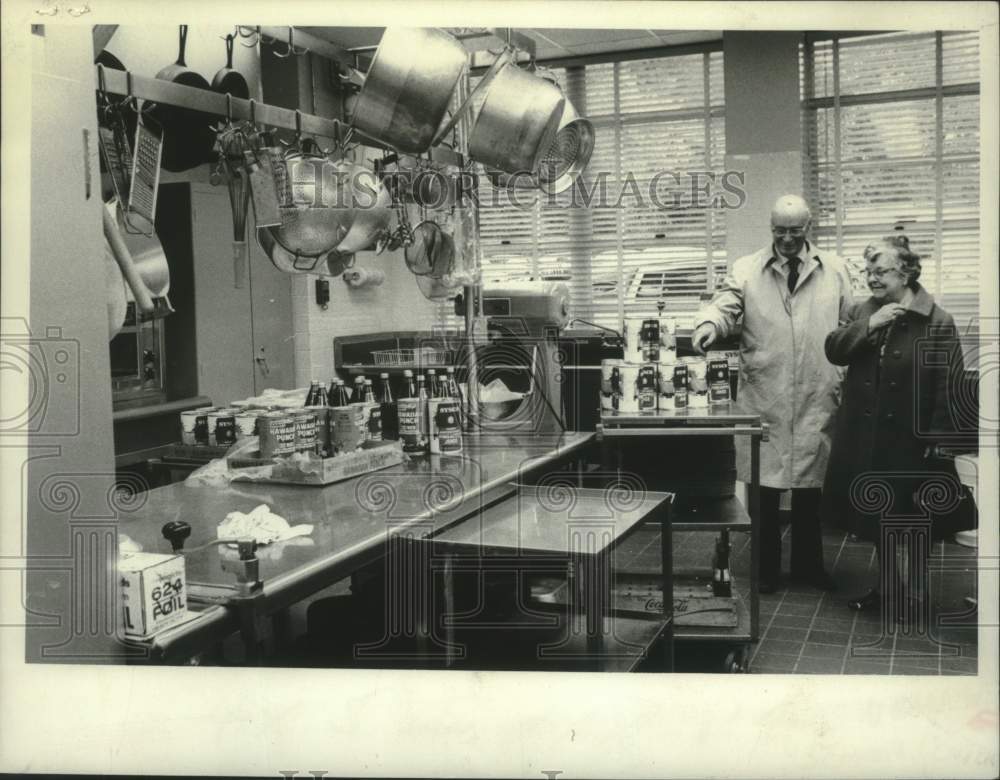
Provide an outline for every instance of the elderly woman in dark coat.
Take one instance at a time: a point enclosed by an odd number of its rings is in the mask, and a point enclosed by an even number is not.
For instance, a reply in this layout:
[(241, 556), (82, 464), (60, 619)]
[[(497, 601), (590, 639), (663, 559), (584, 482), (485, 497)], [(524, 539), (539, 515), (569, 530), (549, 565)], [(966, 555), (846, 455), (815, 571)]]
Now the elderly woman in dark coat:
[(896, 620), (902, 620), (911, 599), (920, 603), (926, 581), (926, 559), (934, 523), (959, 509), (961, 490), (952, 465), (933, 457), (934, 445), (946, 441), (954, 427), (950, 391), (963, 374), (962, 354), (953, 319), (918, 282), (921, 258), (909, 249), (906, 237), (895, 235), (866, 250), (866, 275), (872, 297), (851, 307), (847, 320), (825, 338), (825, 352), (831, 363), (848, 367), (823, 491), (826, 517), (876, 545), (880, 567), (880, 585), (847, 603), (854, 610), (876, 609), (884, 605)]

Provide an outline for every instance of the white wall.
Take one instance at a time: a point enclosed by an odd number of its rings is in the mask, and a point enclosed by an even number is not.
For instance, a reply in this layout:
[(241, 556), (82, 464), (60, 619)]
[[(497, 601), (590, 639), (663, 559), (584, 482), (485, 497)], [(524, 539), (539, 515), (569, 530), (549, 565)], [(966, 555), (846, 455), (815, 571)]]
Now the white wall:
[[(175, 62), (178, 54), (178, 26), (155, 26), (121, 25), (115, 32), (105, 48), (120, 59), (129, 71), (140, 76), (153, 77), (163, 68)], [(188, 68), (199, 73), (210, 83), (217, 71), (226, 64), (226, 50), (223, 38), (234, 31), (233, 26), (200, 25), (189, 27), (185, 55), (185, 61)], [(260, 99), (260, 64), (257, 49), (241, 46), (238, 38), (235, 45), (233, 67), (242, 73), (250, 86), (252, 96)]]

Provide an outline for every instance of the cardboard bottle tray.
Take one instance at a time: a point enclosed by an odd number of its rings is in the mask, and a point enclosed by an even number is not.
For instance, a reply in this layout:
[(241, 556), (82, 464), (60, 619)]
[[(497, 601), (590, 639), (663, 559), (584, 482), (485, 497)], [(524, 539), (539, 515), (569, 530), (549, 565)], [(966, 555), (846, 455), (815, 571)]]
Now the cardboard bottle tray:
[(248, 481), (286, 484), (323, 486), (355, 477), (401, 463), (405, 458), (399, 441), (370, 442), (353, 452), (325, 458), (314, 455), (304, 456), (300, 454), (294, 456), (262, 459), (258, 450), (230, 456), (226, 459), (235, 481)]

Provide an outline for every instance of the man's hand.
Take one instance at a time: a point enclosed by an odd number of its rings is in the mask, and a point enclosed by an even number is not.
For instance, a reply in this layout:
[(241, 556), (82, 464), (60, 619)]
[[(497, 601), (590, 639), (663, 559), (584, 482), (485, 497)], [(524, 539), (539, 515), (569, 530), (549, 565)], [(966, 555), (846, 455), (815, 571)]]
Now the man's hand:
[(710, 322), (703, 322), (693, 332), (691, 338), (692, 346), (699, 354), (704, 355), (707, 349), (715, 342), (718, 337), (718, 332), (714, 324)]
[(905, 307), (898, 303), (889, 303), (884, 305), (878, 310), (870, 316), (868, 323), (869, 332), (872, 332), (880, 328), (885, 327), (900, 317), (906, 311)]

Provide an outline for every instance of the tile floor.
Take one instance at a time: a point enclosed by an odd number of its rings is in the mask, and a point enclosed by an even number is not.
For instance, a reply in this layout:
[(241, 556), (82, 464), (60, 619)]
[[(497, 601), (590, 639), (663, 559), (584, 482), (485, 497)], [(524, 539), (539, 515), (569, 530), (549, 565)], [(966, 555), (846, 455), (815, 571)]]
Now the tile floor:
[[(793, 584), (773, 594), (760, 596), (760, 641), (751, 649), (751, 671), (757, 673), (959, 675), (976, 675), (978, 656), (976, 614), (965, 599), (976, 594), (976, 551), (948, 541), (934, 544), (931, 562), (931, 613), (928, 628), (883, 626), (880, 613), (855, 613), (847, 608), (846, 600), (864, 593), (878, 578), (873, 546), (839, 533), (824, 533), (824, 559), (837, 584), (837, 590), (829, 593)], [(674, 569), (707, 569), (710, 565), (715, 537), (713, 533), (674, 533)], [(641, 529), (618, 550), (617, 567), (650, 569), (659, 565), (659, 538), (657, 529)], [(748, 596), (749, 534), (732, 534), (734, 583), (744, 599)], [(788, 540), (783, 544), (784, 572), (788, 572)]]

